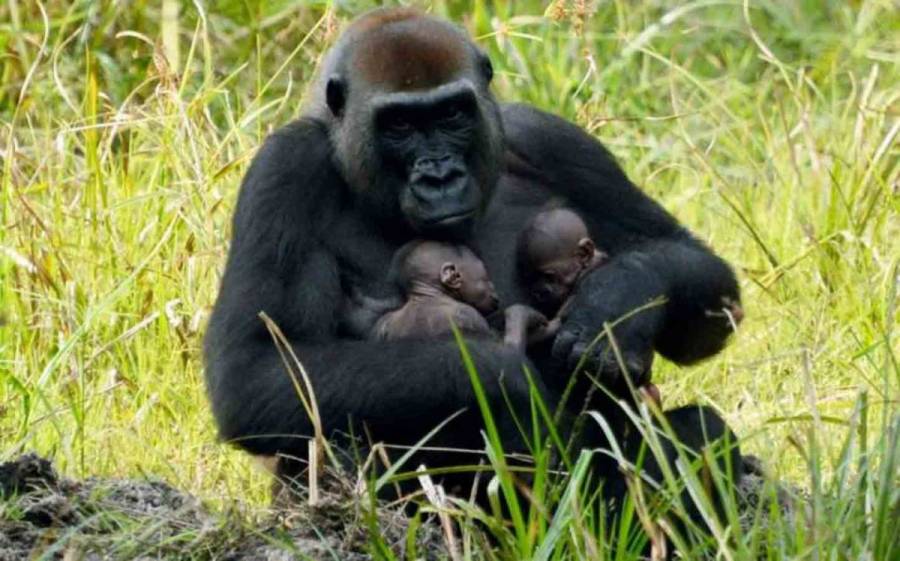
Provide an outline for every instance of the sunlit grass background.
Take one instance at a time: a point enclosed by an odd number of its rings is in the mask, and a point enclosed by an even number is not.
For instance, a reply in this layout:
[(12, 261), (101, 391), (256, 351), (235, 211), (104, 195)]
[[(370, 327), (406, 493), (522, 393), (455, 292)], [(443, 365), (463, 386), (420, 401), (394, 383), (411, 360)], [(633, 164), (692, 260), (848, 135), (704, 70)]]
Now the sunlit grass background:
[[(199, 345), (224, 263), (234, 202), (241, 176), (266, 133), (298, 116), (314, 66), (346, 20), (372, 3), (237, 0), (212, 2), (118, 2), (5, 0), (0, 12), (0, 458), (34, 450), (52, 457), (67, 475), (158, 476), (214, 502), (266, 503), (269, 479), (244, 455), (217, 443), (203, 382)], [(828, 482), (849, 432), (874, 443), (898, 408), (898, 263), (900, 259), (900, 11), (892, 0), (832, 1), (762, 1), (620, 2), (425, 2), (423, 7), (462, 23), (491, 55), (497, 72), (495, 90), (500, 99), (524, 101), (574, 120), (604, 141), (633, 178), (737, 268), (748, 318), (722, 354), (690, 369), (659, 361), (656, 373), (666, 406), (698, 401), (713, 404), (776, 474), (809, 488), (811, 472)], [(814, 439), (824, 457), (810, 453)]]

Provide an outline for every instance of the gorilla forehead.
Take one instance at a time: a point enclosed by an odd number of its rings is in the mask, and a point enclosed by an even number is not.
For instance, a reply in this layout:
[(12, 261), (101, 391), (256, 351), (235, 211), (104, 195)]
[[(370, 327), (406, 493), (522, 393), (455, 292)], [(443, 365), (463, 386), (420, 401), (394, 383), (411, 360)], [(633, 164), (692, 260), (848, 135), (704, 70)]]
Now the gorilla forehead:
[(360, 22), (354, 31), (358, 33), (358, 38), (353, 47), (350, 65), (356, 75), (370, 84), (388, 91), (406, 91), (430, 89), (452, 81), (470, 67), (469, 60), (473, 53), (466, 36), (448, 23), (430, 18), (417, 11), (403, 9), (394, 11), (378, 12)]

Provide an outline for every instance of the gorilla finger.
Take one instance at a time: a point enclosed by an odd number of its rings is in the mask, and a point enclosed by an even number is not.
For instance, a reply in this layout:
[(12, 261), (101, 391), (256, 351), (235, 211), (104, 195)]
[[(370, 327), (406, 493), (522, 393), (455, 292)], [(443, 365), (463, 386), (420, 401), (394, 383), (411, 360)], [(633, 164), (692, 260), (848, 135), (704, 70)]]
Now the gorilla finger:
[(608, 348), (604, 345), (602, 341), (597, 342), (581, 339), (572, 346), (568, 359), (568, 366), (575, 369), (580, 363), (585, 368), (592, 370), (603, 369), (604, 361), (608, 353)]

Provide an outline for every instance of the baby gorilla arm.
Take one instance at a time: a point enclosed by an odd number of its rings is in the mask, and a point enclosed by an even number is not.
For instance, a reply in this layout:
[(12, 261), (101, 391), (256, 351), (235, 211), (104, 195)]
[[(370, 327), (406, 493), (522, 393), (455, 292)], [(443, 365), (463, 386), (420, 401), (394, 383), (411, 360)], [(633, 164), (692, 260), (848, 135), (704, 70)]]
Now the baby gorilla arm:
[(510, 305), (504, 312), (505, 318), (504, 343), (521, 352), (525, 350), (528, 345), (540, 342), (553, 337), (558, 329), (560, 324), (559, 320), (548, 321), (544, 315), (533, 308), (522, 304)]

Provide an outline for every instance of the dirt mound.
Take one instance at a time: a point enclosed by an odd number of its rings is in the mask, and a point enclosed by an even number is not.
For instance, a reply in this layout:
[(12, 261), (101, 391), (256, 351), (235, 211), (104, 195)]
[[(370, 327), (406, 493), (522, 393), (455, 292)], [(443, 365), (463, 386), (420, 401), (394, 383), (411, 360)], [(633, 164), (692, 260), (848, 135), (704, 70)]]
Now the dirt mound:
[[(91, 561), (169, 559), (283, 561), (298, 559), (356, 561), (370, 560), (373, 545), (390, 549), (397, 558), (444, 559), (448, 557), (438, 523), (430, 519), (411, 521), (399, 507), (366, 510), (359, 498), (340, 488), (326, 488), (316, 508), (299, 501), (259, 520), (236, 511), (218, 513), (204, 506), (197, 498), (182, 492), (161, 481), (90, 478), (79, 482), (60, 477), (48, 460), (30, 453), (0, 466), (0, 561), (18, 561), (22, 559), (55, 559)], [(738, 487), (742, 524), (748, 527), (769, 516), (768, 500), (774, 499), (781, 516), (793, 517), (796, 492), (768, 478), (755, 458)], [(406, 555), (406, 543), (414, 543), (417, 550)]]
[[(196, 499), (160, 481), (89, 478), (83, 482), (60, 478), (49, 461), (31, 453), (0, 466), (0, 561), (28, 559), (57, 559), (94, 561), (128, 559), (215, 559), (269, 561), (286, 561), (294, 559), (339, 559), (349, 561), (370, 559), (370, 528), (379, 533), (380, 541), (400, 558), (404, 558), (410, 521), (400, 510), (379, 508), (374, 514), (361, 509), (360, 500), (329, 493), (315, 508), (303, 505), (280, 511), (262, 521), (250, 521), (239, 512), (221, 513), (213, 512)], [(415, 529), (416, 557), (434, 559), (446, 557), (441, 536), (435, 524), (425, 521)]]

